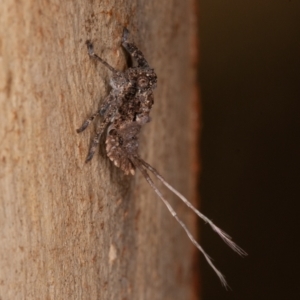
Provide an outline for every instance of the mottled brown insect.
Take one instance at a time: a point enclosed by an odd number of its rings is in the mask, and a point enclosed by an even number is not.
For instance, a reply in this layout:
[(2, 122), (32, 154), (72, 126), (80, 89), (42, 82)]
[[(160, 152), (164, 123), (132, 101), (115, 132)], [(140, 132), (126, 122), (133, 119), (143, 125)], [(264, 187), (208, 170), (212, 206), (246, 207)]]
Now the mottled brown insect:
[(105, 98), (98, 111), (89, 118), (83, 124), (77, 131), (79, 133), (85, 130), (88, 126), (97, 116), (101, 116), (102, 120), (97, 129), (96, 135), (93, 139), (86, 161), (91, 161), (99, 143), (102, 135), (105, 135), (106, 151), (108, 158), (118, 167), (122, 169), (125, 174), (135, 174), (135, 168), (139, 169), (147, 181), (166, 206), (172, 215), (183, 228), (192, 242), (203, 254), (207, 261), (217, 274), (225, 288), (227, 285), (226, 280), (219, 270), (215, 267), (210, 258), (204, 250), (197, 242), (191, 234), (184, 223), (179, 219), (175, 211), (157, 188), (147, 172), (149, 171), (169, 189), (175, 194), (190, 208), (201, 218), (210, 225), (215, 232), (235, 251), (241, 255), (247, 255), (244, 251), (232, 241), (230, 236), (229, 236), (193, 206), (189, 201), (167, 182), (163, 178), (155, 169), (139, 157), (138, 150), (139, 142), (138, 138), (142, 126), (150, 121), (150, 112), (154, 102), (153, 91), (157, 85), (157, 77), (154, 71), (149, 65), (142, 52), (138, 49), (134, 43), (129, 41), (129, 31), (124, 29), (122, 40), (122, 45), (131, 57), (136, 66), (130, 67), (123, 72), (116, 70), (94, 52), (92, 43), (87, 40), (88, 53), (90, 57), (99, 61), (107, 67), (112, 73), (112, 77), (110, 83), (112, 89), (109, 95)]

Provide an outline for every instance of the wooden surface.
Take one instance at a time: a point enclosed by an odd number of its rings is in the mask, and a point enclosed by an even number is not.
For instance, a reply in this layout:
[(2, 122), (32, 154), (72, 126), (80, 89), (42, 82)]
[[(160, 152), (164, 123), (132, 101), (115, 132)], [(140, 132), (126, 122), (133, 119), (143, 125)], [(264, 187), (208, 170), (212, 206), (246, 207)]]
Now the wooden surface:
[[(134, 40), (158, 74), (158, 87), (156, 91), (151, 123), (144, 127), (141, 137), (140, 155), (159, 170), (164, 177), (181, 192), (194, 202), (196, 198), (196, 129), (197, 119), (195, 77), (196, 44), (193, 1), (111, 1), (17, 1), (3, 0), (1, 4), (0, 17), (0, 111), (1, 117), (0, 144), (0, 299), (196, 299), (195, 259), (198, 254), (185, 234), (141, 176), (125, 176), (98, 151), (91, 163), (84, 163), (95, 126), (93, 125), (80, 135), (75, 132), (84, 119), (97, 109), (102, 100), (108, 93), (110, 72), (88, 58), (85, 42), (88, 38), (93, 41), (97, 53), (118, 69), (124, 69), (127, 63), (120, 45), (122, 26), (128, 26)], [(195, 234), (195, 216), (173, 196), (163, 190), (181, 217)]]

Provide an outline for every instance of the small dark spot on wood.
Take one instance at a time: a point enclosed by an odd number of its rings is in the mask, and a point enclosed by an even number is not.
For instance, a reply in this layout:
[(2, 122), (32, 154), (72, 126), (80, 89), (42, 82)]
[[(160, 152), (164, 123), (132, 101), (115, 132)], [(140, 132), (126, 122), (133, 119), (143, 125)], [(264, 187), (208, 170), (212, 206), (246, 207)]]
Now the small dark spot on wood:
[(11, 91), (13, 80), (12, 72), (9, 70), (7, 75), (7, 79), (6, 83), (5, 90), (7, 97), (10, 97)]

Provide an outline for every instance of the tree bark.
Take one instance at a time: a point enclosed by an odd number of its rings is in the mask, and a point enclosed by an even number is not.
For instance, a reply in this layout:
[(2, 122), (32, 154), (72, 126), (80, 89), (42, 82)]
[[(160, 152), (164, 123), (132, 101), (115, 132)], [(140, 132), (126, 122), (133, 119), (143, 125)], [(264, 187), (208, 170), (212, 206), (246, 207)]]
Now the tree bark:
[[(195, 203), (196, 197), (196, 158), (197, 116), (195, 11), (193, 1), (174, 0), (170, 1), (111, 1), (32, 1), (28, 0), (3, 1), (0, 6), (0, 112), (1, 116), (0, 181), (0, 299), (192, 299), (196, 298), (195, 278), (195, 259), (198, 253), (183, 231), (141, 175), (126, 176), (107, 159), (104, 151), (98, 151), (90, 163), (84, 163), (95, 128), (95, 124), (79, 135), (75, 131), (89, 115), (97, 110), (102, 100), (109, 92), (109, 71), (89, 58), (85, 43), (89, 38), (93, 43), (97, 53), (120, 71), (126, 68), (126, 58), (120, 44), (123, 26), (127, 26), (134, 40), (158, 75), (158, 87), (155, 92), (155, 103), (151, 113), (152, 121), (143, 129), (140, 141), (140, 155), (158, 170), (170, 183)], [(188, 228), (196, 235), (196, 218), (180, 201), (162, 189)]]

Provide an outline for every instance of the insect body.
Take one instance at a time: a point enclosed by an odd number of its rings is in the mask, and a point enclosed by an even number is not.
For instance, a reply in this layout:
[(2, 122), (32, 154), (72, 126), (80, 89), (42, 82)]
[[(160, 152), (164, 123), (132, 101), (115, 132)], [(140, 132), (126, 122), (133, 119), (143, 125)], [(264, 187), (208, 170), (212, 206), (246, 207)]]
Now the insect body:
[(140, 50), (133, 44), (128, 42), (127, 38), (129, 33), (125, 29), (122, 40), (123, 46), (137, 63), (137, 67), (128, 68), (124, 73), (116, 70), (94, 53), (92, 44), (87, 42), (89, 56), (94, 57), (103, 63), (112, 71), (113, 75), (111, 79), (112, 90), (106, 98), (98, 111), (87, 120), (76, 132), (82, 132), (96, 116), (101, 115), (103, 120), (98, 129), (88, 154), (87, 161), (91, 160), (95, 152), (97, 146), (104, 131), (106, 131), (106, 149), (108, 158), (113, 161), (116, 166), (121, 168), (127, 174), (134, 174), (135, 170), (135, 166), (134, 161), (138, 161), (138, 135), (142, 126), (150, 120), (149, 115), (153, 102), (153, 91), (156, 87), (157, 77), (153, 69), (151, 69)]
[(217, 274), (225, 288), (227, 285), (225, 278), (214, 265), (209, 257), (204, 250), (193, 237), (185, 225), (178, 217), (175, 211), (157, 188), (148, 173), (148, 170), (169, 189), (175, 194), (202, 219), (209, 224), (214, 231), (235, 251), (241, 255), (247, 255), (244, 251), (232, 241), (230, 237), (199, 211), (182, 195), (168, 183), (164, 179), (155, 169), (138, 156), (138, 137), (142, 126), (150, 121), (150, 111), (154, 102), (153, 97), (153, 91), (156, 87), (157, 83), (157, 77), (154, 71), (149, 65), (141, 51), (133, 43), (128, 40), (129, 34), (128, 30), (124, 29), (122, 40), (122, 45), (136, 64), (136, 67), (131, 67), (122, 72), (116, 70), (100, 57), (94, 53), (93, 46), (91, 42), (87, 40), (87, 44), (89, 56), (96, 59), (106, 66), (112, 72), (111, 85), (112, 89), (110, 93), (104, 100), (99, 110), (83, 123), (83, 125), (76, 131), (79, 133), (85, 130), (88, 126), (97, 116), (101, 116), (103, 120), (98, 127), (90, 148), (86, 161), (91, 160), (100, 141), (101, 136), (105, 134), (106, 151), (108, 158), (118, 167), (122, 169), (125, 174), (135, 174), (135, 169), (139, 169), (147, 181), (166, 206), (172, 215), (183, 228), (192, 242), (203, 254), (207, 261)]

